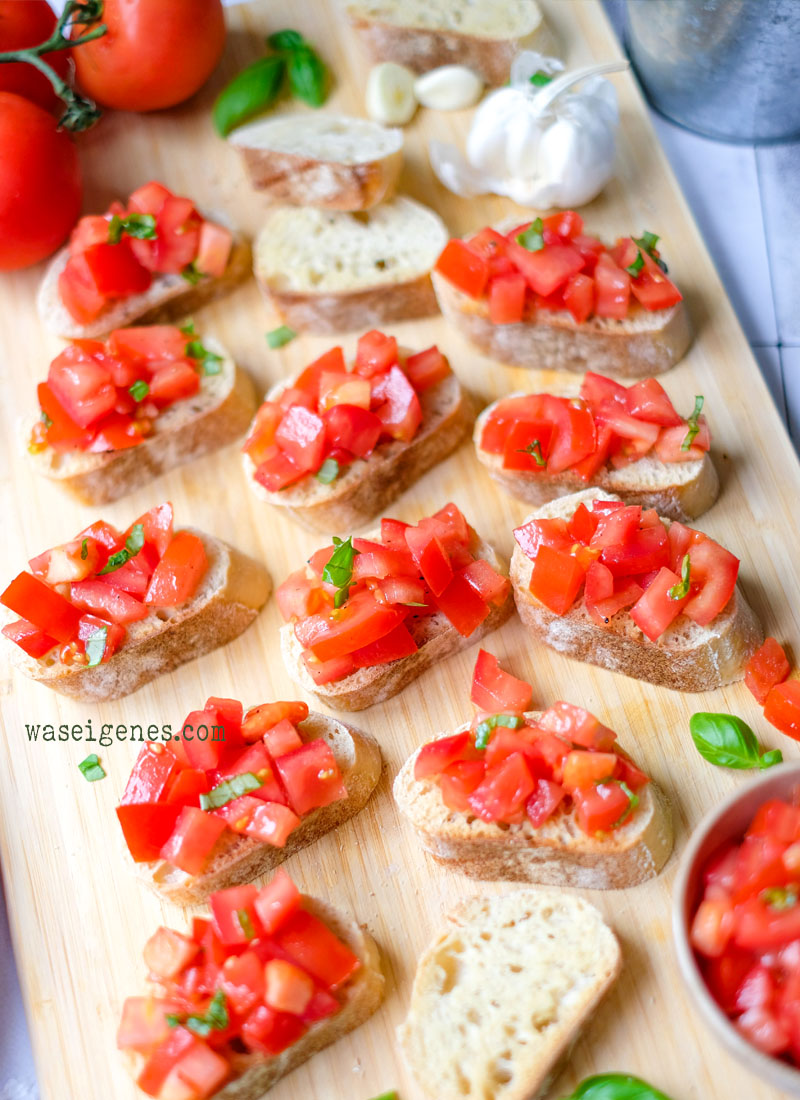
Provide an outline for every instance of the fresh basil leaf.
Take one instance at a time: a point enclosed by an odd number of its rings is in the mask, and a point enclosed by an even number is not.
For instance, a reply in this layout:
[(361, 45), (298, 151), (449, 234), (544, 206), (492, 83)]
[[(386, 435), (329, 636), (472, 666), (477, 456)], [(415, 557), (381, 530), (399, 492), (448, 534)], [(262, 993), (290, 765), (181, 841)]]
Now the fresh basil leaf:
[(671, 1100), (664, 1093), (640, 1079), (626, 1074), (610, 1073), (591, 1077), (583, 1081), (570, 1096), (563, 1100)]
[(151, 214), (132, 213), (121, 217), (115, 214), (110, 218), (107, 241), (111, 244), (117, 244), (121, 241), (123, 234), (133, 238), (142, 240), (157, 239), (156, 218)]
[(668, 597), (673, 600), (680, 600), (688, 596), (690, 588), (691, 578), (691, 566), (689, 553), (683, 556), (681, 567), (681, 581), (668, 589)]
[(288, 28), (271, 34), (266, 40), (268, 45), (275, 50), (284, 51), (292, 51), (307, 46), (306, 40), (298, 31)]
[(192, 261), (181, 270), (181, 276), (192, 286), (196, 285), (206, 276), (197, 267), (194, 261)]
[(277, 349), (283, 347), (295, 338), (297, 333), (288, 326), (283, 325), (266, 333), (266, 339), (268, 346), (272, 349)]
[(78, 764), (79, 769), (86, 780), (90, 782), (99, 781), (106, 777), (106, 773), (100, 764), (97, 754), (91, 754)]
[(353, 562), (359, 551), (352, 546), (352, 535), (345, 540), (333, 536), (334, 552), (323, 570), (322, 581), (332, 584), (338, 588), (334, 598), (334, 608), (339, 609), (348, 597), (349, 590), (353, 583), (352, 578)]
[(533, 458), (537, 466), (542, 467), (546, 466), (546, 459), (543, 457), (540, 440), (535, 439), (524, 448), (517, 449), (517, 453), (523, 453), (527, 454)]
[(200, 808), (207, 811), (219, 808), (252, 791), (259, 789), (263, 784), (253, 773), (247, 772), (235, 775), (217, 785), (207, 792), (200, 795)]
[(96, 629), (85, 642), (85, 652), (88, 659), (87, 667), (94, 667), (100, 664), (104, 655), (107, 642), (108, 628), (104, 626)]
[(704, 404), (704, 397), (700, 395), (695, 396), (695, 405), (692, 413), (687, 420), (688, 432), (682, 443), (681, 448), (682, 451), (688, 451), (692, 444), (700, 429), (699, 422), (699, 417)]
[(269, 107), (277, 98), (284, 76), (286, 64), (283, 56), (269, 56), (260, 59), (237, 75), (222, 91), (215, 102), (212, 113), (213, 123), (220, 136), (224, 137), (232, 130), (257, 113)]
[(516, 236), (516, 242), (529, 251), (538, 251), (544, 248), (543, 231), (543, 223), (541, 218), (536, 218), (528, 228)]
[(140, 378), (129, 387), (128, 391), (135, 401), (140, 402), (149, 394), (150, 390), (149, 384)]
[(781, 750), (777, 749), (764, 752), (759, 758), (758, 763), (759, 769), (763, 770), (767, 768), (783, 762), (783, 758)]
[(654, 254), (659, 240), (659, 236), (646, 230), (640, 238), (633, 238), (634, 242), (642, 249), (648, 253), (665, 274), (668, 270), (666, 263), (658, 256)]
[(288, 57), (288, 71), (290, 88), (293, 95), (312, 107), (317, 108), (323, 104), (327, 97), (328, 73), (326, 67), (320, 58), (310, 46), (306, 45), (293, 51)]
[(524, 720), (520, 715), (495, 714), (484, 719), (476, 726), (474, 744), (477, 749), (482, 750), (487, 749), (492, 731), (498, 726), (514, 729), (518, 729), (524, 725)]
[(110, 556), (104, 568), (98, 571), (97, 576), (108, 574), (120, 568), (141, 550), (144, 545), (144, 531), (142, 523), (137, 523), (131, 528), (131, 532), (126, 541), (124, 548)]
[(639, 798), (623, 780), (607, 780), (619, 786), (628, 798), (628, 805), (619, 818), (613, 823), (612, 828), (615, 828), (622, 824), (633, 812), (639, 806)]
[(758, 742), (752, 729), (741, 719), (736, 716), (722, 713), (699, 712), (690, 717), (690, 730), (695, 746), (703, 758), (715, 765), (738, 769), (746, 769), (760, 766)]
[(198, 1036), (205, 1039), (214, 1030), (223, 1030), (229, 1026), (229, 1019), (226, 994), (221, 990), (217, 989), (204, 1016), (193, 1014), (183, 1018), (177, 1014), (168, 1014), (165, 1019), (169, 1027), (184, 1026)]
[(205, 375), (208, 376), (220, 374), (222, 370), (223, 357), (207, 349), (198, 338), (187, 343), (185, 349), (186, 355), (199, 362)]
[(538, 70), (529, 77), (529, 82), (536, 87), (542, 87), (552, 82), (553, 77), (542, 70)]
[(338, 461), (329, 456), (325, 460), (315, 476), (323, 484), (330, 484), (336, 480), (339, 475), (340, 470)]
[(183, 335), (190, 336), (196, 336), (196, 331), (193, 319), (188, 319), (183, 326), (181, 326), (179, 330)]
[(629, 265), (625, 269), (632, 277), (636, 277), (641, 271), (644, 265), (644, 262), (641, 250), (637, 250), (637, 255), (635, 260)]
[(53, 421), (46, 412), (42, 410), (41, 413), (41, 419), (44, 424), (46, 429), (48, 429), (53, 426)]
[(81, 560), (85, 560), (88, 556), (88, 538), (83, 538), (81, 546), (81, 552), (80, 554)]
[(248, 941), (255, 937), (255, 930), (251, 919), (247, 909), (243, 908), (236, 911), (237, 918), (241, 928), (245, 936)]

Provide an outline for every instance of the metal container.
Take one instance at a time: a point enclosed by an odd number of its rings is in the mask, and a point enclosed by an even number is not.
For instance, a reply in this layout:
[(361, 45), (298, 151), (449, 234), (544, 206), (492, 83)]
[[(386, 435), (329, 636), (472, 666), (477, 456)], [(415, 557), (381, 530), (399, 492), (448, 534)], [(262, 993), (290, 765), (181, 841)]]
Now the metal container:
[(653, 105), (666, 116), (692, 130), (711, 137), (729, 141), (756, 142), (788, 140), (800, 137), (800, 0), (627, 0), (627, 44), (632, 61)]

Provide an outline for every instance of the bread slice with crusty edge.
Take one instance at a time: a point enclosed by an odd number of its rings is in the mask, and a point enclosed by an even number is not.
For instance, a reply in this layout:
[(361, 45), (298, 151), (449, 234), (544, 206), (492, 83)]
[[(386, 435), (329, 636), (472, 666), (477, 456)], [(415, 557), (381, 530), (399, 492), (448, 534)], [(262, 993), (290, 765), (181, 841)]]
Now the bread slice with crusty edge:
[[(308, 529), (331, 533), (355, 530), (372, 520), (427, 471), (456, 449), (468, 433), (474, 419), (473, 403), (453, 373), (419, 395), (423, 417), (418, 433), (409, 443), (390, 439), (380, 443), (367, 460), (357, 459), (330, 485), (322, 485), (313, 474), (279, 492), (270, 492), (255, 480), (255, 466), (249, 455), (243, 454), (245, 473), (251, 489), (262, 500), (284, 510), (294, 519)], [(267, 394), (269, 400), (276, 400), (287, 385), (281, 384)]]
[(326, 115), (293, 115), (273, 119), (259, 120), (234, 130), (227, 139), (239, 151), (252, 186), (274, 201), (336, 210), (357, 211), (369, 209), (385, 198), (394, 187), (402, 166), (402, 130), (385, 128), (367, 119)]
[(651, 312), (634, 303), (625, 321), (596, 316), (578, 324), (568, 311), (553, 311), (531, 307), (525, 320), (517, 323), (495, 324), (490, 320), (488, 300), (471, 298), (455, 287), (440, 273), (433, 271), (433, 284), (441, 312), (467, 340), (490, 358), (506, 364), (526, 368), (584, 372), (588, 370), (620, 378), (642, 378), (660, 374), (674, 366), (684, 355), (691, 340), (688, 314), (682, 301), (667, 309)]
[(155, 609), (144, 619), (126, 624), (126, 640), (109, 661), (93, 666), (63, 665), (53, 651), (39, 659), (31, 658), (12, 642), (13, 662), (22, 673), (61, 694), (87, 702), (106, 702), (128, 695), (160, 675), (226, 644), (242, 633), (253, 621), (271, 593), (272, 581), (263, 565), (214, 536), (188, 528), (202, 540), (209, 563), (208, 569), (193, 597), (180, 607)]
[(225, 295), (250, 276), (251, 252), (249, 241), (235, 233), (225, 273), (219, 278), (203, 277), (193, 286), (180, 274), (155, 275), (149, 288), (141, 293), (109, 303), (94, 320), (85, 324), (76, 321), (63, 304), (58, 291), (58, 279), (69, 258), (68, 245), (61, 249), (50, 262), (37, 295), (37, 307), (40, 319), (47, 330), (65, 339), (91, 339), (103, 337), (115, 329), (138, 323), (144, 324), (169, 323), (179, 320), (206, 303)]
[[(656, 876), (670, 855), (674, 838), (668, 801), (652, 781), (639, 791), (639, 804), (629, 820), (602, 838), (588, 835), (578, 826), (574, 811), (558, 813), (536, 829), (527, 821), (519, 825), (502, 826), (447, 808), (434, 777), (415, 779), (414, 768), (420, 748), (402, 766), (392, 787), (396, 803), (415, 829), (424, 848), (439, 862), (475, 879), (529, 882), (549, 886), (565, 886), (589, 889), (617, 889), (639, 884)], [(541, 715), (532, 711), (524, 717), (535, 722)], [(456, 733), (470, 729), (466, 723)], [(449, 737), (450, 733), (440, 733), (436, 737)]]
[[(358, 957), (362, 964), (355, 973), (336, 993), (342, 1008), (335, 1014), (312, 1024), (303, 1036), (280, 1054), (272, 1057), (258, 1053), (243, 1053), (233, 1057), (234, 1078), (211, 1096), (211, 1100), (258, 1100), (282, 1078), (320, 1051), (363, 1024), (378, 1008), (384, 998), (385, 982), (379, 950), (372, 936), (352, 918), (348, 918), (328, 902), (304, 895), (302, 901), (304, 908), (323, 921), (334, 934)], [(144, 1062), (144, 1055), (126, 1053), (125, 1058), (132, 1076), (137, 1077)]]
[[(405, 623), (419, 647), (416, 652), (386, 664), (360, 669), (338, 681), (322, 685), (315, 684), (302, 661), (302, 647), (296, 638), (292, 621), (283, 625), (280, 632), (281, 651), (288, 673), (295, 683), (333, 709), (358, 711), (392, 698), (430, 667), (472, 645), (502, 625), (513, 613), (513, 602), (510, 595), (500, 606), (492, 606), (485, 621), (467, 639), (461, 635), (442, 612), (420, 617), (408, 617)], [(471, 550), (474, 557), (484, 559), (497, 571), (507, 575), (507, 566), (491, 545), (485, 542), (470, 528), (472, 537)]]
[(419, 958), (407, 1018), (397, 1031), (399, 1043), (409, 1067), (421, 1088), (434, 1100), (530, 1100), (545, 1094), (557, 1069), (621, 971), (622, 959), (619, 943), (596, 909), (579, 895), (549, 890), (522, 889), (510, 894), (471, 898), (446, 915), (446, 924)]
[(520, 49), (532, 49), (548, 55), (556, 49), (555, 40), (535, 0), (474, 0), (467, 4), (460, 0), (352, 0), (345, 6), (350, 22), (359, 33), (373, 60), (398, 62), (419, 73), (448, 64), (459, 64), (471, 68), (489, 84), (498, 85), (508, 81), (511, 62)]
[(398, 196), (367, 211), (352, 213), (304, 207), (276, 207), (268, 214), (254, 245), (254, 273), (261, 288), (292, 330), (323, 334), (354, 330), (382, 329), (394, 322), (428, 316), (439, 312), (431, 280), (431, 269), (447, 240), (447, 231), (438, 214), (409, 198)]
[(137, 875), (161, 896), (174, 904), (187, 905), (199, 903), (215, 891), (249, 882), (273, 870), (292, 855), (356, 814), (365, 806), (380, 778), (382, 763), (379, 746), (372, 737), (333, 718), (312, 712), (296, 726), (304, 742), (322, 738), (330, 747), (338, 763), (347, 792), (347, 798), (310, 812), (290, 835), (284, 848), (278, 848), (226, 829), (213, 851), (207, 869), (200, 875), (190, 875), (164, 860), (135, 864)]
[[(616, 494), (629, 505), (641, 504), (643, 508), (654, 508), (669, 519), (688, 522), (705, 512), (714, 504), (719, 493), (719, 478), (709, 454), (705, 454), (703, 458), (686, 462), (664, 463), (654, 455), (648, 455), (618, 470), (604, 465), (588, 485)], [(473, 437), (477, 457), (492, 478), (511, 495), (529, 504), (541, 505), (562, 496), (580, 491), (587, 487), (587, 482), (568, 469), (554, 475), (529, 471), (504, 470), (502, 456), (481, 449), (481, 441), (487, 420), (499, 402), (495, 402), (481, 413), (476, 422)]]
[(219, 374), (201, 375), (199, 391), (191, 397), (176, 402), (159, 414), (153, 423), (153, 431), (136, 447), (101, 453), (90, 453), (85, 451), (59, 452), (48, 446), (34, 454), (27, 445), (34, 422), (30, 420), (21, 425), (21, 434), (26, 454), (35, 471), (61, 487), (83, 504), (97, 506), (119, 499), (169, 470), (201, 457), (230, 443), (244, 433), (255, 409), (255, 393), (250, 377), (236, 366), (229, 354), (217, 341), (204, 336), (205, 347), (222, 357)]
[[(641, 680), (684, 692), (709, 691), (742, 679), (746, 662), (763, 640), (763, 630), (738, 585), (728, 604), (708, 626), (699, 626), (681, 614), (655, 642), (650, 641), (634, 623), (627, 611), (618, 612), (604, 629), (594, 623), (582, 602), (576, 602), (568, 613), (559, 617), (534, 598), (529, 588), (533, 564), (516, 544), (510, 572), (517, 609), (523, 623), (535, 637), (560, 653)], [(581, 502), (590, 507), (594, 499), (619, 500), (615, 495), (596, 489), (589, 489), (553, 501), (527, 516), (523, 523), (535, 519), (571, 517)]]

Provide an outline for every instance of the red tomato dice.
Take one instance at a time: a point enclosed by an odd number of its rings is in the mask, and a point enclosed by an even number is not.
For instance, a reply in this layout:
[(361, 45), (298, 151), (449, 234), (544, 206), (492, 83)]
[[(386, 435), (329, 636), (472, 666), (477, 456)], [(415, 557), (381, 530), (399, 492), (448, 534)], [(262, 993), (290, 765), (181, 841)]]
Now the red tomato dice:
[(386, 335), (376, 330), (372, 330), (358, 338), (354, 370), (359, 374), (367, 378), (387, 370), (398, 361), (398, 352), (397, 341), (395, 337)]
[(260, 923), (256, 914), (254, 904), (259, 891), (256, 887), (248, 884), (233, 887), (210, 894), (209, 901), (214, 931), (222, 943), (228, 945), (245, 944), (256, 937), (261, 932)]
[(303, 647), (310, 650), (319, 661), (327, 661), (350, 653), (390, 633), (406, 617), (407, 609), (400, 610), (377, 603), (370, 591), (356, 591), (336, 613), (319, 613), (300, 620), (295, 624), (295, 635)]
[(564, 287), (563, 296), (564, 304), (571, 314), (577, 324), (582, 324), (590, 317), (594, 309), (595, 291), (595, 283), (592, 277), (582, 272), (571, 276)]
[(510, 324), (522, 322), (524, 313), (527, 284), (523, 275), (519, 272), (511, 272), (506, 274), (494, 275), (489, 285), (489, 317), (493, 324)]
[(473, 812), (485, 822), (508, 821), (516, 816), (524, 807), (534, 788), (534, 781), (529, 767), (522, 753), (512, 753), (495, 768), (488, 770), (482, 782), (471, 794), (468, 801)]
[(355, 973), (361, 965), (360, 960), (322, 921), (306, 910), (301, 908), (292, 913), (275, 934), (275, 941), (297, 964), (309, 973), (328, 990), (336, 989)]
[(484, 761), (480, 760), (460, 760), (449, 765), (439, 776), (439, 787), (442, 800), (447, 807), (458, 812), (467, 813), (471, 812), (469, 797), (483, 781), (486, 769)]
[(680, 577), (666, 567), (662, 567), (654, 579), (645, 590), (643, 594), (632, 607), (629, 613), (631, 618), (651, 642), (657, 640), (685, 608), (688, 598), (674, 599), (669, 596), (670, 589), (680, 584)]
[(608, 752), (613, 749), (616, 739), (616, 734), (585, 709), (567, 702), (555, 702), (541, 716), (538, 723), (539, 727), (567, 742), (603, 752)]
[(415, 435), (422, 421), (422, 411), (419, 399), (408, 378), (398, 366), (393, 366), (373, 384), (372, 397), (372, 409), (381, 422), (383, 432), (392, 438), (408, 443)]
[(795, 739), (800, 741), (800, 680), (788, 680), (771, 688), (767, 696), (764, 711), (764, 718), (780, 731)]
[(463, 637), (470, 637), (489, 614), (489, 606), (469, 581), (459, 572), (454, 575), (443, 591), (434, 597), (435, 604), (447, 617), (450, 622)]
[(181, 810), (181, 806), (158, 803), (127, 803), (117, 807), (116, 812), (127, 846), (135, 862), (158, 860), (162, 848), (174, 830)]
[(514, 677), (502, 669), (497, 658), (481, 648), (478, 655), (474, 670), (470, 696), (471, 700), (479, 710), (491, 713), (500, 713), (504, 712), (521, 713), (531, 709), (532, 701), (532, 687), (527, 683)]
[(330, 747), (324, 739), (318, 738), (276, 758), (275, 764), (289, 798), (290, 804), (296, 813), (301, 816), (314, 809), (323, 807), (348, 796), (337, 761)]
[(286, 1013), (277, 1012), (263, 1004), (253, 1010), (242, 1026), (242, 1039), (249, 1050), (274, 1057), (298, 1041), (306, 1031), (306, 1026), (299, 1017)]
[(300, 907), (301, 895), (298, 889), (284, 869), (279, 868), (271, 880), (259, 890), (254, 903), (255, 909), (264, 930), (268, 935), (274, 935), (293, 913)]
[(435, 270), (439, 272), (458, 289), (472, 298), (480, 298), (485, 288), (490, 274), (489, 263), (464, 242), (458, 239), (452, 239), (447, 244), (435, 264)]
[(759, 703), (764, 706), (771, 689), (788, 677), (790, 670), (789, 662), (783, 649), (774, 637), (767, 637), (762, 645), (753, 654), (745, 667), (745, 684)]
[(370, 455), (379, 441), (383, 428), (382, 422), (376, 414), (366, 409), (350, 404), (337, 404), (323, 414), (326, 437), (326, 445), (330, 448), (342, 448), (358, 458), (366, 459)]
[(417, 393), (421, 393), (438, 384), (452, 373), (448, 360), (435, 345), (408, 357), (405, 362), (405, 371), (412, 385)]
[(293, 405), (284, 415), (276, 431), (275, 440), (276, 444), (287, 455), (298, 470), (307, 471), (317, 470), (323, 462), (326, 430), (324, 421), (313, 412), (299, 405)]
[(138, 756), (120, 801), (121, 805), (139, 803), (154, 803), (160, 801), (170, 782), (178, 766), (177, 758), (161, 744), (153, 744), (143, 746)]
[(579, 251), (570, 244), (556, 244), (548, 245), (537, 251), (529, 251), (513, 239), (508, 243), (507, 250), (509, 256), (528, 284), (538, 294), (545, 298), (564, 285), (571, 276), (581, 271), (584, 266), (584, 260)]
[(421, 780), (430, 776), (439, 775), (450, 765), (461, 759), (471, 742), (470, 734), (462, 732), (427, 743), (420, 749), (415, 761), (414, 770), (415, 779)]
[(160, 855), (163, 859), (191, 875), (197, 875), (203, 871), (220, 836), (225, 828), (225, 821), (196, 807), (180, 807), (180, 812), (174, 829), (161, 848)]
[(621, 320), (627, 317), (630, 295), (630, 277), (628, 273), (616, 265), (608, 253), (603, 252), (599, 257), (594, 271), (595, 285), (595, 311), (598, 316)]
[(540, 545), (534, 562), (529, 587), (531, 594), (556, 615), (563, 615), (568, 612), (580, 592), (584, 582), (585, 570), (574, 556), (546, 545)]
[(537, 778), (534, 782), (534, 789), (526, 802), (525, 811), (534, 828), (538, 828), (553, 815), (558, 807), (566, 796), (566, 790), (559, 784), (544, 778)]
[(40, 580), (23, 571), (11, 583), (0, 596), (0, 601), (7, 607), (59, 641), (65, 643), (70, 642), (77, 634), (81, 612), (56, 591)]
[(181, 605), (193, 596), (208, 568), (208, 560), (203, 543), (200, 537), (186, 530), (176, 532), (153, 573), (145, 598), (145, 603), (161, 607), (171, 607)]
[(726, 606), (734, 594), (740, 560), (709, 537), (690, 546), (688, 551), (691, 565), (691, 586), (690, 597), (683, 610), (687, 617), (701, 626), (708, 626)]
[(50, 636), (43, 630), (24, 619), (20, 619), (3, 627), (2, 634), (21, 648), (25, 653), (34, 658), (42, 657), (52, 649), (57, 643), (56, 639)]
[(448, 555), (434, 529), (421, 523), (417, 525), (408, 527), (405, 532), (405, 538), (409, 550), (426, 583), (436, 597), (441, 595), (453, 578), (453, 569)]
[(573, 794), (578, 822), (582, 830), (590, 835), (609, 831), (625, 819), (631, 807), (629, 797), (618, 783), (608, 782), (596, 786), (575, 790)]

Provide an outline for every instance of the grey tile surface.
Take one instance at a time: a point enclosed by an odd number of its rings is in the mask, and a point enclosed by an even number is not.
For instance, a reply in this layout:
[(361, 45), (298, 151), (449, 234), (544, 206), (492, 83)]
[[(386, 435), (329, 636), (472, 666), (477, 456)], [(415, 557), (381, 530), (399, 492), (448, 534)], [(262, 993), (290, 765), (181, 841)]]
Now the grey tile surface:
[(773, 274), (773, 292), (777, 317), (778, 339), (783, 344), (800, 345), (800, 268), (798, 264), (797, 251), (800, 240), (800, 141), (778, 145), (758, 147), (755, 152), (758, 171), (767, 243)]

